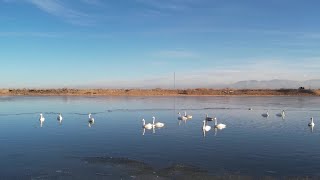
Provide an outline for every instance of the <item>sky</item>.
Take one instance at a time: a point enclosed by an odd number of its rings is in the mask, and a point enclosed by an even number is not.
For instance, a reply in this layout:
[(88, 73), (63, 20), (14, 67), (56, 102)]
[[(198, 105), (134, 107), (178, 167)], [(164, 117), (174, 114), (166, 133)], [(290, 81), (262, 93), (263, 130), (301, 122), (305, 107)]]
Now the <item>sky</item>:
[(176, 79), (176, 87), (209, 87), (219, 84), (227, 84), (245, 80), (263, 80), (280, 79), (297, 80), (320, 79), (320, 13), (319, 9), (320, 1), (316, 0), (271, 0), (265, 1), (247, 0), (89, 0), (0, 0), (0, 60), (1, 64), (0, 79), (0, 88), (70, 88), (75, 87), (92, 88), (148, 88), (152, 87), (165, 88), (172, 88), (174, 71)]

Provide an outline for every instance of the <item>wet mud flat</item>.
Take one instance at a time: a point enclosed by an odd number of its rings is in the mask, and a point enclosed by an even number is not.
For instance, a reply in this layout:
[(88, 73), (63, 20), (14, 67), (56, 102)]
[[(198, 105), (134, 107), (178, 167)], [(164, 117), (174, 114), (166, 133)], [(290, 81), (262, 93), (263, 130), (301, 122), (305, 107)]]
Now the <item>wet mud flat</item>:
[(114, 157), (102, 156), (100, 157), (71, 157), (79, 162), (78, 167), (70, 168), (64, 168), (53, 170), (43, 170), (39, 172), (31, 172), (31, 170), (27, 173), (23, 175), (7, 176), (0, 176), (1, 179), (21, 179), (44, 180), (60, 180), (83, 179), (129, 179), (154, 180), (152, 179), (161, 180), (173, 179), (182, 180), (184, 179), (191, 180), (222, 179), (226, 179), (230, 180), (237, 179), (253, 180), (258, 179), (266, 180), (273, 179), (293, 179), (297, 180), (314, 179), (320, 179), (317, 177), (277, 176), (272, 174), (265, 176), (256, 176), (246, 175), (239, 172), (225, 172), (218, 175), (210, 173), (206, 170), (191, 165), (181, 164), (173, 164), (165, 168), (157, 169), (144, 162), (127, 158), (119, 157)]

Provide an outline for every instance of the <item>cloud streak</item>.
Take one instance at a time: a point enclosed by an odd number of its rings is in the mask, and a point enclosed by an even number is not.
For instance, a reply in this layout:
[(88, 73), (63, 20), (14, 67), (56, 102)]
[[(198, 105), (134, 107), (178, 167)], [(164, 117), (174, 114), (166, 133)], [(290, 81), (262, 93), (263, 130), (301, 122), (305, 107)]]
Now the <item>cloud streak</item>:
[(160, 51), (152, 53), (153, 56), (163, 58), (194, 58), (198, 56), (193, 52), (184, 50), (162, 50), (164, 51)]
[(188, 2), (188, 0), (183, 1), (177, 0), (160, 0), (162, 1), (154, 0), (136, 0), (137, 2), (148, 6), (157, 9), (161, 9), (178, 10), (185, 9), (187, 7), (185, 2)]
[[(91, 16), (87, 14), (68, 7), (67, 6), (64, 0), (64, 2), (60, 0), (26, 0), (22, 1), (8, 0), (3, 0), (3, 2), (8, 3), (16, 3), (21, 2), (28, 3), (36, 7), (42, 11), (51, 15), (55, 16), (64, 20), (68, 22), (69, 23), (76, 25), (90, 25), (94, 22), (92, 17)], [(95, 2), (99, 2), (97, 1), (92, 1)]]
[(1, 32), (0, 30), (0, 37), (31, 37), (48, 38), (55, 38), (62, 37), (63, 35), (59, 33), (51, 32)]

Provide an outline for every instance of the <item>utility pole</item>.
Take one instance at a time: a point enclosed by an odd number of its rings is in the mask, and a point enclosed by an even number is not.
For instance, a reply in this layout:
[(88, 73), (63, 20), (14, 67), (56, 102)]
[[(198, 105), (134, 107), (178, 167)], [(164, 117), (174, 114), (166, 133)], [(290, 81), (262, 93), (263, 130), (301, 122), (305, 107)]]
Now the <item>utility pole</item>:
[(175, 71), (174, 73), (174, 90), (175, 88)]

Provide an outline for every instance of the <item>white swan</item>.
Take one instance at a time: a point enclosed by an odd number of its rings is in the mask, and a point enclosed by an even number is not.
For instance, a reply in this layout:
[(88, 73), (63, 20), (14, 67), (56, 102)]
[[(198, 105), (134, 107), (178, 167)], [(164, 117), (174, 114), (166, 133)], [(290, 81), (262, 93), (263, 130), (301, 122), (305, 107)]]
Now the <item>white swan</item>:
[(277, 114), (278, 117), (283, 117), (284, 119), (285, 115), (285, 111), (283, 109), (282, 112)]
[(204, 119), (203, 121), (203, 125), (202, 129), (205, 131), (209, 131), (211, 128), (211, 126), (206, 125), (206, 121)]
[(267, 112), (262, 114), (263, 117), (268, 117), (269, 115), (268, 110)]
[(209, 117), (207, 113), (206, 116), (205, 120), (208, 121), (212, 121), (216, 119), (216, 117)]
[(184, 113), (184, 117), (186, 117), (188, 119), (192, 119), (192, 115), (187, 115), (186, 110)]
[(40, 122), (40, 127), (42, 127), (43, 123), (45, 120), (45, 119), (42, 113), (41, 112), (39, 120)]
[(93, 124), (94, 123), (94, 119), (95, 118), (91, 117), (91, 113), (88, 114), (88, 119), (89, 123)]
[(40, 115), (39, 121), (41, 122), (45, 121), (45, 119), (42, 113)]
[(248, 110), (252, 110), (254, 109), (250, 107)]
[(187, 120), (188, 118), (184, 116), (182, 116), (180, 112), (178, 112), (179, 116), (178, 115), (178, 120)]
[(154, 126), (150, 123), (148, 123), (146, 124), (144, 119), (142, 119), (143, 124), (142, 127), (146, 129), (152, 129), (153, 127)]
[(311, 122), (307, 124), (309, 125), (308, 126), (314, 127), (315, 123), (313, 121), (313, 117), (310, 118)]
[(217, 124), (217, 119), (215, 119), (215, 126), (214, 127), (218, 129), (222, 129), (226, 128), (226, 125), (221, 123)]
[(164, 123), (158, 122), (155, 123), (155, 118), (153, 115), (152, 119), (153, 117), (153, 124), (152, 125), (156, 127), (160, 128), (164, 126)]
[(57, 119), (61, 124), (61, 122), (63, 119), (62, 114), (60, 112), (57, 118)]

